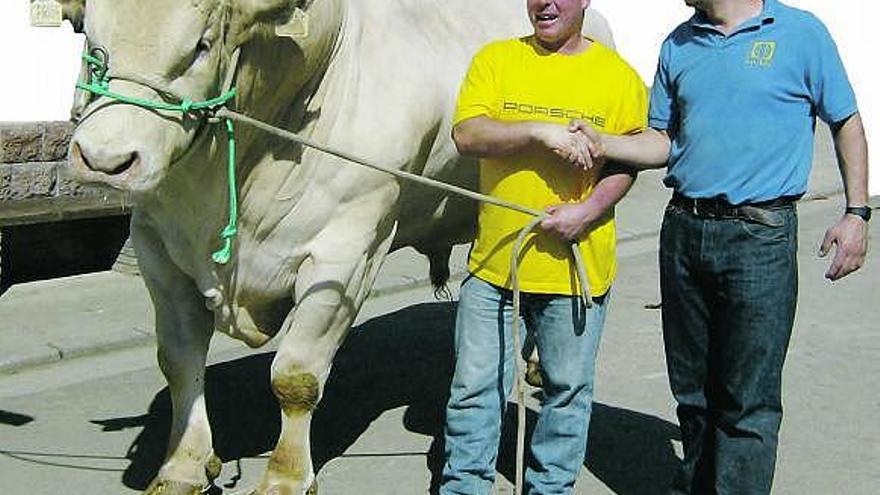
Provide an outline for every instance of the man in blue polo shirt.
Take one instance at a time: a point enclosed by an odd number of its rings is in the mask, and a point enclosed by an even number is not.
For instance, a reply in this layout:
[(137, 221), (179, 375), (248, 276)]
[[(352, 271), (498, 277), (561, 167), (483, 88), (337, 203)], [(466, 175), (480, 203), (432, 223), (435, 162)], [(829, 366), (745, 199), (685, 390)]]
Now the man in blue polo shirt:
[(816, 116), (831, 125), (847, 202), (847, 209), (826, 234), (819, 253), (823, 256), (837, 247), (826, 277), (834, 281), (861, 267), (867, 250), (868, 185), (867, 143), (853, 92), (834, 43), (824, 25), (810, 13), (770, 0), (686, 0), (696, 14), (671, 33), (663, 44), (651, 96), (649, 130), (634, 136), (617, 137), (599, 134), (585, 123), (573, 123), (571, 130), (585, 132), (594, 142), (592, 153), (645, 168), (669, 166), (664, 183), (675, 191), (665, 214), (659, 243), (664, 337), (669, 377), (682, 433), (684, 458), (671, 493), (710, 494), (765, 494), (770, 492), (775, 465), (778, 433), (781, 420), (781, 372), (792, 329), (797, 297), (797, 219), (794, 203), (806, 190), (811, 163)]

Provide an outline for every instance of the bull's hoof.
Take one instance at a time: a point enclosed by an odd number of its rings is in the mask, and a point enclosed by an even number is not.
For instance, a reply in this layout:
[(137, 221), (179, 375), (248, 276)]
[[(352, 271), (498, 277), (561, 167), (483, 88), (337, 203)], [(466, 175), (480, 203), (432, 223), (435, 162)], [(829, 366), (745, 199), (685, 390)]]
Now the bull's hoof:
[(194, 485), (188, 483), (166, 480), (161, 480), (157, 479), (152, 482), (143, 495), (199, 495), (202, 493), (203, 487)]
[(207, 477), (209, 483), (213, 482), (220, 475), (222, 468), (222, 461), (219, 457), (212, 453), (209, 457), (206, 463), (205, 468), (205, 473)]
[[(279, 491), (275, 488), (271, 488), (264, 492), (260, 492), (259, 489), (249, 493), (249, 495), (274, 495), (284, 493)], [(318, 495), (318, 485), (317, 480), (313, 480), (311, 487), (306, 491), (304, 495)]]
[(222, 460), (212, 452), (206, 461), (204, 467), (207, 480), (207, 485), (200, 486), (178, 481), (164, 480), (157, 477), (151, 483), (142, 495), (200, 495), (206, 490), (221, 473), (222, 467)]
[(542, 385), (542, 379), (540, 365), (541, 364), (529, 361), (527, 363), (527, 368), (525, 374), (525, 381), (531, 386), (540, 388)]

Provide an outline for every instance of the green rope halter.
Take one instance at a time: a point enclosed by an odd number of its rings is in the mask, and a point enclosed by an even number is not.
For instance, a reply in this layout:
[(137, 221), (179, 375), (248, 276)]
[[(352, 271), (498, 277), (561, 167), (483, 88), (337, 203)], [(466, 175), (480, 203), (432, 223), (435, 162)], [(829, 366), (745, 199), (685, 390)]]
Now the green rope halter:
[[(108, 56), (102, 48), (95, 48), (89, 53), (84, 54), (82, 58), (89, 66), (90, 82), (77, 82), (76, 88), (124, 103), (151, 109), (180, 112), (185, 115), (203, 111), (211, 112), (223, 106), (236, 95), (236, 89), (233, 88), (214, 98), (202, 101), (194, 101), (182, 97), (179, 103), (169, 103), (143, 99), (122, 95), (109, 90), (110, 77), (108, 73)], [(222, 248), (212, 254), (212, 260), (219, 264), (226, 264), (231, 258), (233, 240), (237, 233), (237, 192), (235, 168), (235, 139), (233, 122), (226, 117), (225, 121), (227, 132), (228, 154), (229, 213), (228, 222), (219, 235), (223, 243)]]

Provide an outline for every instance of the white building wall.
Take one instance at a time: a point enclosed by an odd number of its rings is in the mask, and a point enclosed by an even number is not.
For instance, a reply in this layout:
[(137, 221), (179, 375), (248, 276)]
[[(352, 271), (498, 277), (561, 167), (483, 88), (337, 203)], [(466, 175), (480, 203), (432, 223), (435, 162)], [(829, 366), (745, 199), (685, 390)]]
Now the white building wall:
[[(0, 4), (0, 45), (3, 55), (0, 82), (0, 121), (62, 120), (67, 118), (78, 68), (82, 39), (66, 25), (60, 29), (31, 28), (28, 24), (28, 0), (3, 0)], [(876, 71), (877, 57), (868, 25), (880, 14), (878, 3), (870, 0), (787, 0), (788, 4), (812, 11), (825, 21), (836, 40), (856, 91), (869, 139), (869, 148), (880, 154), (880, 71)], [(619, 50), (639, 72), (648, 84), (652, 79), (660, 43), (668, 32), (692, 13), (682, 0), (593, 0), (593, 6), (604, 13), (613, 27)], [(880, 196), (880, 165), (874, 160), (871, 177), (871, 194)]]

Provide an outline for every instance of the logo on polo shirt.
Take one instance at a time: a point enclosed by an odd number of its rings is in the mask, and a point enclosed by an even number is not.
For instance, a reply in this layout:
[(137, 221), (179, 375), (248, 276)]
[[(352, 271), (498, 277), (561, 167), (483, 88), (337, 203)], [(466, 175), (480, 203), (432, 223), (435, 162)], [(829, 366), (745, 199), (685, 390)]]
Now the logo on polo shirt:
[(552, 107), (509, 101), (503, 101), (502, 113), (512, 113), (535, 116), (544, 116), (569, 120), (574, 119), (582, 120), (588, 122), (597, 127), (604, 128), (607, 124), (607, 119), (604, 115), (592, 114), (581, 110)]
[(776, 41), (755, 41), (752, 45), (746, 63), (751, 66), (758, 67), (769, 67), (772, 63), (776, 49)]

